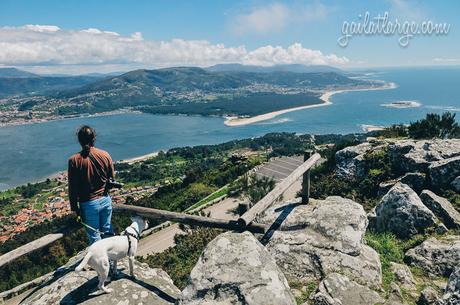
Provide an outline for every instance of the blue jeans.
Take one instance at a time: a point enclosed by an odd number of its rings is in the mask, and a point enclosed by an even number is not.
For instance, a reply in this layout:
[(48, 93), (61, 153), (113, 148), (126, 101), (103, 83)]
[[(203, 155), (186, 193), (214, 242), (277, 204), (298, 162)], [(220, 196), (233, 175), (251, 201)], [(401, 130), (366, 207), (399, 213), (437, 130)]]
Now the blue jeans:
[(88, 236), (90, 245), (99, 240), (105, 236), (113, 235), (113, 229), (111, 224), (112, 210), (112, 202), (110, 196), (106, 196), (100, 198), (80, 203), (82, 221), (89, 226), (99, 231), (99, 232), (93, 230), (85, 227), (87, 235)]

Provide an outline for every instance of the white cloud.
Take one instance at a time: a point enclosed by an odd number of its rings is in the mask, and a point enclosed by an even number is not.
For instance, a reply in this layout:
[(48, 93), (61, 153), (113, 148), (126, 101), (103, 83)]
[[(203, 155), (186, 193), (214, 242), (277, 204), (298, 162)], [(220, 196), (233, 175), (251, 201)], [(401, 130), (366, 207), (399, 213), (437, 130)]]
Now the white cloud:
[(315, 2), (309, 5), (298, 6), (292, 6), (292, 7), (279, 3), (274, 3), (264, 6), (251, 8), (249, 12), (239, 14), (230, 19), (228, 23), (229, 28), (232, 33), (237, 35), (254, 34), (268, 34), (284, 30), (289, 26), (324, 19), (332, 9), (318, 2)]
[(62, 72), (62, 66), (76, 67), (81, 66), (88, 70), (91, 66), (95, 66), (93, 71), (97, 71), (102, 66), (111, 66), (121, 70), (142, 66), (151, 68), (156, 67), (179, 66), (207, 66), (218, 63), (235, 63), (267, 65), (292, 63), (340, 65), (347, 64), (349, 59), (332, 54), (324, 54), (320, 51), (305, 48), (297, 42), (286, 48), (268, 45), (252, 50), (247, 50), (245, 46), (227, 47), (222, 44), (212, 44), (205, 40), (191, 40), (175, 39), (168, 41), (145, 40), (139, 31), (128, 36), (92, 28), (83, 30), (65, 30), (52, 26), (29, 25), (21, 27), (0, 27), (0, 65), (11, 66), (40, 66), (49, 72), (58, 70)]

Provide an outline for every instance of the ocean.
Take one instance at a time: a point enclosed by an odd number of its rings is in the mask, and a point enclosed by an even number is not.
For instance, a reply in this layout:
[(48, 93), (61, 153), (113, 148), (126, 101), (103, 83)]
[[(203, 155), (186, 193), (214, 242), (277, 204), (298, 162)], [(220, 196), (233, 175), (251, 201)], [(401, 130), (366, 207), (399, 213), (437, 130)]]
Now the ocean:
[(126, 114), (70, 119), (30, 125), (14, 126), (0, 128), (0, 190), (43, 179), (55, 173), (66, 169), (68, 157), (80, 149), (75, 134), (78, 127), (84, 124), (92, 125), (97, 131), (97, 146), (108, 151), (115, 160), (126, 159), (156, 151), (175, 147), (222, 143), (229, 140), (260, 136), (270, 132), (289, 132), (318, 134), (335, 133), (343, 134), (363, 131), (364, 126), (388, 126), (395, 123), (408, 123), (424, 117), (426, 113), (451, 111), (456, 113), (460, 111), (460, 100), (458, 92), (460, 85), (460, 68), (409, 68), (377, 70), (368, 73), (368, 77), (396, 83), (397, 89), (347, 92), (334, 95), (331, 99), (332, 105), (328, 106), (302, 110), (285, 114), (270, 120), (250, 125), (234, 127), (224, 126), (224, 118), (214, 117), (154, 115), (144, 114)]

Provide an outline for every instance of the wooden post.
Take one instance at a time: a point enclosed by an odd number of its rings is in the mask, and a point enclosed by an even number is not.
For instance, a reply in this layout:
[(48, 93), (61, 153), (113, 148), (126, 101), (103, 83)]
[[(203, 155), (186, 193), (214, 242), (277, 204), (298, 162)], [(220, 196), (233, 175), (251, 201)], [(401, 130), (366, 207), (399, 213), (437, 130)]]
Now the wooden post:
[[(308, 204), (310, 195), (310, 169), (309, 169), (303, 174), (302, 183), (302, 187), (301, 194), (302, 204)], [(304, 153), (304, 162), (308, 160), (310, 158), (312, 154), (312, 150), (306, 150)]]

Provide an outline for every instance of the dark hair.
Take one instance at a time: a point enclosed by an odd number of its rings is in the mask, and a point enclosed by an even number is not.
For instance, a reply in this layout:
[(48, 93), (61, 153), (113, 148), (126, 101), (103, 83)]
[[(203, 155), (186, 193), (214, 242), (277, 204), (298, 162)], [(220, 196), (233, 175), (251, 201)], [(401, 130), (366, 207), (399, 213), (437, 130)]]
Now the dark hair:
[(96, 133), (94, 129), (89, 126), (85, 125), (81, 127), (80, 127), (77, 133), (78, 140), (83, 149), (84, 152), (89, 152), (90, 148), (90, 147), (94, 146), (94, 145), (96, 138)]

